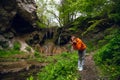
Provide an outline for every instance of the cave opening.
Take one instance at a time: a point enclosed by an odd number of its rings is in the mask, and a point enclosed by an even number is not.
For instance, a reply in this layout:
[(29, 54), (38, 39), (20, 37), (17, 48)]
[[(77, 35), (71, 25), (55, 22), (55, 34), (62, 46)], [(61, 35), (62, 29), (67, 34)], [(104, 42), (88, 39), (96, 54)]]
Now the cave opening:
[(16, 15), (13, 19), (12, 24), (12, 28), (17, 32), (15, 33), (22, 34), (29, 33), (33, 31), (34, 30), (32, 25), (22, 17), (18, 14), (16, 14)]

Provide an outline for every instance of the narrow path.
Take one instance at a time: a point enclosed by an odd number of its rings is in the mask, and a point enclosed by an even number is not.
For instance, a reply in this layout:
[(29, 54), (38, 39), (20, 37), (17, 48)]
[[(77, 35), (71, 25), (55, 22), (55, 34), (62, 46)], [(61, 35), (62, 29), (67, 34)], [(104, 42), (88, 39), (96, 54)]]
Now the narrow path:
[(96, 68), (93, 58), (93, 54), (95, 54), (93, 52), (88, 55), (86, 55), (85, 60), (84, 70), (80, 72), (81, 76), (81, 80), (99, 80), (99, 78), (97, 74), (98, 74)]

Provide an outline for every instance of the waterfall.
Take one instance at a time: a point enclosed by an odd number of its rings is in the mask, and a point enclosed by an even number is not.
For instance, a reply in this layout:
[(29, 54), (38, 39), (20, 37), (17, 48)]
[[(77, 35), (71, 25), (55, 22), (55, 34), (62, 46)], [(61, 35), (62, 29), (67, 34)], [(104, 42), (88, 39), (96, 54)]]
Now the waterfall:
[(60, 32), (58, 39), (58, 40), (57, 44), (60, 45), (61, 37), (60, 37), (62, 32)]
[(60, 38), (61, 40), (60, 36), (60, 34), (58, 38), (58, 43), (56, 44), (60, 45)]

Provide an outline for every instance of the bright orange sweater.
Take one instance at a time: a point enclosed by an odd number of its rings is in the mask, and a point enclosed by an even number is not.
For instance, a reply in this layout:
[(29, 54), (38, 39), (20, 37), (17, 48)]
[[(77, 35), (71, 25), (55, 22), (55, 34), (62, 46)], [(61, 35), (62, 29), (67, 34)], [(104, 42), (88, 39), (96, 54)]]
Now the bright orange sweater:
[[(82, 50), (86, 49), (86, 45), (83, 43), (81, 39), (77, 38), (76, 37), (73, 41), (73, 44), (72, 45), (75, 50), (77, 50), (84, 51)], [(74, 42), (75, 42), (75, 43), (74, 44)]]

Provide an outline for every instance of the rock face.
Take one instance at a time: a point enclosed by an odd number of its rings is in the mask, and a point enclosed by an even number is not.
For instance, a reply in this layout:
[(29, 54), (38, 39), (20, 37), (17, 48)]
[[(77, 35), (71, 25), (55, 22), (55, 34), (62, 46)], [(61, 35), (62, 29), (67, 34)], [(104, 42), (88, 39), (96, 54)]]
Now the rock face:
[[(34, 0), (0, 0), (0, 48), (3, 48), (8, 46), (9, 44), (9, 40), (13, 38), (15, 35), (27, 33), (33, 31), (36, 24), (35, 23), (37, 19), (36, 10), (36, 5)], [(3, 46), (3, 43), (7, 44), (5, 45), (7, 46)]]

